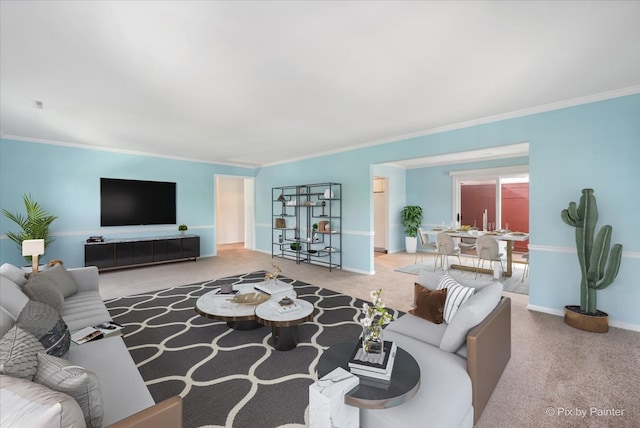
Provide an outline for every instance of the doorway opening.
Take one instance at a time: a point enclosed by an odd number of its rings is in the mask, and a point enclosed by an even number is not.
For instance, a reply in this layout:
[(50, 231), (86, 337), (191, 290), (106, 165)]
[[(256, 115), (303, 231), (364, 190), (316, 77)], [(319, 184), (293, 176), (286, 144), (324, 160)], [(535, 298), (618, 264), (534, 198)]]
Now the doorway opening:
[(214, 200), (215, 210), (215, 246), (217, 254), (218, 246), (241, 245), (247, 249), (255, 250), (255, 179), (251, 177), (225, 176), (218, 175), (215, 178), (215, 195)]
[[(455, 198), (453, 198), (454, 208), (459, 225), (466, 225), (489, 231), (506, 229), (525, 233), (529, 233), (529, 181), (528, 166), (518, 167), (500, 168), (487, 170), (463, 171), (453, 173)], [(523, 253), (528, 251), (526, 242), (516, 242), (513, 251)]]
[(388, 250), (389, 201), (388, 188), (388, 178), (384, 177), (373, 177), (373, 199), (374, 211), (373, 215), (374, 233), (374, 253), (382, 254), (386, 254)]

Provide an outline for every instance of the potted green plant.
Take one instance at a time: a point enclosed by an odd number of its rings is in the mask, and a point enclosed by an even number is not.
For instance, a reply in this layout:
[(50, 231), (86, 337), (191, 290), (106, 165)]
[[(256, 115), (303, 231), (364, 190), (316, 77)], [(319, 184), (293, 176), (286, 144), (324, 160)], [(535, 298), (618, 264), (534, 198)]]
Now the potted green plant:
[(574, 202), (570, 202), (569, 207), (561, 211), (561, 217), (564, 222), (575, 228), (575, 237), (579, 262), (582, 276), (580, 285), (581, 297), (580, 305), (565, 305), (565, 322), (572, 327), (591, 332), (608, 332), (608, 314), (597, 309), (597, 291), (605, 288), (613, 283), (618, 273), (621, 261), (622, 249), (622, 244), (615, 244), (610, 248), (612, 225), (603, 225), (594, 239), (595, 228), (598, 218), (598, 211), (593, 189), (583, 189), (579, 205)]
[(421, 225), (423, 220), (423, 209), (419, 206), (413, 206), (409, 205), (404, 207), (401, 212), (401, 219), (405, 234), (405, 244), (407, 253), (415, 253), (417, 249), (417, 235), (418, 229)]
[(180, 231), (181, 236), (184, 236), (186, 231), (188, 230), (188, 228), (186, 224), (181, 224), (178, 226), (178, 230)]
[[(52, 222), (59, 217), (51, 215), (32, 199), (31, 195), (25, 194), (23, 198), (26, 211), (26, 215), (19, 213), (13, 213), (5, 209), (2, 210), (4, 216), (21, 227), (22, 231), (17, 233), (9, 231), (6, 233), (7, 237), (17, 245), (22, 255), (22, 241), (33, 239), (43, 239), (45, 244), (45, 251), (55, 239), (50, 233), (49, 228)], [(26, 260), (31, 264), (31, 256), (25, 256)]]

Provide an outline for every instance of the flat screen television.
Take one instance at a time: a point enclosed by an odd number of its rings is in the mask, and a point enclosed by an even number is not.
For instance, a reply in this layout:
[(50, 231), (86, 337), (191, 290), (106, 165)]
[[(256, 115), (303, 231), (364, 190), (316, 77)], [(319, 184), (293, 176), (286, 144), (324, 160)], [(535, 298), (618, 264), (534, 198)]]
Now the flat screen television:
[(109, 178), (100, 178), (100, 200), (101, 226), (151, 225), (166, 224), (176, 224), (176, 183), (170, 182), (147, 181)]

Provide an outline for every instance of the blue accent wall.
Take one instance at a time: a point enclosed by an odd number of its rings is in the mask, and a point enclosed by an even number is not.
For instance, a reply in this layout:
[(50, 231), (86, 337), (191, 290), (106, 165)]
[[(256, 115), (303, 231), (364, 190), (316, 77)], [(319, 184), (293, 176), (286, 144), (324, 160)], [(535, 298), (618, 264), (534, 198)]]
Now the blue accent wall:
[[(624, 244), (622, 264), (618, 278), (612, 286), (599, 292), (599, 309), (609, 313), (610, 319), (624, 325), (640, 326), (640, 313), (636, 308), (640, 298), (640, 287), (631, 280), (631, 268), (640, 258), (640, 229), (637, 225), (637, 213), (640, 208), (640, 199), (637, 184), (640, 180), (640, 94), (622, 97), (434, 134), (411, 138), (361, 149), (263, 168), (257, 175), (257, 200), (273, 186), (320, 181), (334, 181), (343, 183), (345, 213), (344, 268), (360, 272), (373, 272), (373, 230), (371, 192), (372, 165), (413, 158), (527, 142), (530, 147), (529, 158), (525, 158), (410, 170), (406, 170), (406, 191), (404, 203), (424, 206), (426, 224), (451, 220), (452, 195), (450, 171), (529, 164), (530, 182), (530, 306), (559, 314), (565, 305), (578, 303), (580, 275), (575, 250), (574, 231), (560, 220), (560, 212), (569, 202), (579, 200), (581, 188), (590, 187), (595, 189), (600, 211), (600, 224), (614, 225), (612, 242)], [(266, 199), (257, 204), (257, 216), (265, 225), (270, 224), (263, 206), (269, 206)], [(269, 233), (258, 231), (266, 242)], [(392, 218), (389, 223), (399, 225), (399, 221)]]
[(450, 172), (455, 171), (476, 170), (524, 165), (528, 164), (528, 157), (513, 158), (479, 162), (470, 162), (462, 164), (411, 169), (406, 171), (407, 179), (407, 189), (406, 194), (407, 204), (422, 206), (424, 215), (423, 225), (440, 225), (444, 223), (447, 227), (455, 219), (455, 215), (452, 211), (452, 186), (453, 180)]
[[(55, 145), (2, 139), (0, 143), (0, 207), (12, 212), (24, 213), (23, 194), (29, 194), (48, 212), (59, 217), (52, 225), (51, 230), (55, 237), (55, 241), (41, 260), (46, 261), (52, 258), (62, 259), (67, 267), (78, 267), (84, 264), (84, 242), (90, 235), (102, 235), (109, 239), (177, 235), (177, 225), (100, 227), (100, 177), (120, 178), (176, 182), (177, 223), (188, 224), (189, 232), (201, 236), (201, 256), (215, 255), (214, 174), (246, 176), (255, 176), (255, 170), (221, 165), (216, 165)], [(0, 261), (19, 265), (26, 264), (17, 246), (8, 239), (0, 239)], [(3, 235), (8, 231), (18, 231), (18, 226), (2, 215), (0, 219), (0, 229)]]
[[(364, 148), (269, 166), (256, 170), (16, 141), (0, 140), (0, 206), (13, 211), (22, 209), (22, 194), (29, 193), (47, 209), (61, 218), (53, 226), (57, 238), (51, 253), (75, 266), (82, 265), (82, 244), (88, 235), (127, 236), (144, 234), (173, 234), (175, 228), (120, 228), (113, 230), (99, 227), (99, 177), (104, 176), (178, 182), (178, 220), (203, 237), (203, 255), (214, 254), (214, 174), (256, 176), (256, 249), (271, 253), (271, 187), (332, 181), (343, 184), (343, 265), (345, 269), (369, 274), (374, 272), (373, 246), (372, 175), (391, 176), (391, 188), (394, 193), (390, 225), (394, 230), (391, 246), (404, 247), (398, 212), (406, 204), (420, 204), (425, 210), (425, 223), (438, 223), (451, 218), (451, 170), (472, 169), (529, 163), (530, 183), (530, 306), (559, 314), (564, 305), (578, 303), (580, 277), (574, 243), (574, 230), (561, 221), (560, 212), (571, 201), (578, 201), (582, 187), (594, 187), (600, 213), (598, 225), (613, 224), (612, 242), (624, 244), (622, 265), (616, 283), (598, 293), (599, 309), (609, 313), (611, 321), (640, 328), (640, 290), (632, 268), (640, 258), (640, 228), (637, 223), (640, 201), (637, 185), (640, 181), (640, 94), (617, 98), (387, 143)], [(401, 171), (393, 170), (386, 175), (380, 164), (412, 158), (512, 144), (528, 141), (530, 149), (528, 158)], [(0, 243), (1, 262), (23, 263), (13, 243), (3, 238)], [(7, 220), (1, 218), (0, 232), (11, 230)]]

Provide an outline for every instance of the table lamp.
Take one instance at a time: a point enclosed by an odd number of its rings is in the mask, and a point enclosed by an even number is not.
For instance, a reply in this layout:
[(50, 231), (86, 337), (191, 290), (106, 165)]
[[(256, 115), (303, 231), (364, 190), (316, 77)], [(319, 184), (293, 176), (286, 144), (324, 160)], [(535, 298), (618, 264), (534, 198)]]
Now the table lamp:
[(22, 241), (22, 255), (26, 257), (27, 256), (32, 256), (32, 271), (37, 273), (38, 269), (38, 256), (44, 254), (45, 250), (45, 243), (44, 239), (34, 239), (30, 240), (26, 240)]

